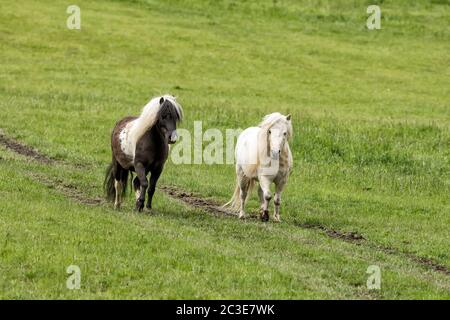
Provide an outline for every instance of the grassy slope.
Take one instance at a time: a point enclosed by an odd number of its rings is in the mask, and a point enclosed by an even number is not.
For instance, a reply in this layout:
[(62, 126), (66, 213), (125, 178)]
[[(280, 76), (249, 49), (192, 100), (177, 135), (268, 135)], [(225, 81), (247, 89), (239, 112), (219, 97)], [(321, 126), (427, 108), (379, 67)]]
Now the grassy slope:
[[(197, 1), (79, 2), (82, 12), (82, 32), (65, 29), (66, 3), (11, 3), (2, 6), (0, 31), (1, 41), (0, 90), (1, 126), (6, 132), (56, 158), (93, 165), (88, 174), (64, 168), (43, 168), (12, 158), (8, 152), (1, 151), (1, 233), (6, 239), (2, 249), (1, 293), (8, 297), (66, 296), (163, 297), (383, 297), (448, 297), (449, 278), (423, 270), (406, 259), (330, 239), (316, 231), (300, 230), (292, 225), (293, 221), (316, 222), (344, 230), (358, 231), (373, 241), (431, 258), (450, 267), (448, 251), (450, 147), (448, 5), (418, 1), (412, 7), (401, 1), (383, 3), (383, 30), (371, 33), (364, 29), (365, 1), (305, 1), (281, 1), (275, 8), (270, 0), (256, 6), (253, 2), (215, 1), (201, 10)], [(158, 193), (158, 213), (152, 217), (113, 213), (110, 209), (81, 207), (51, 192), (22, 174), (31, 169), (72, 180), (93, 195), (98, 194), (104, 165), (109, 159), (109, 133), (114, 122), (123, 115), (137, 113), (150, 96), (168, 91), (178, 95), (186, 110), (184, 127), (191, 128), (194, 120), (203, 120), (203, 127), (244, 127), (257, 123), (263, 114), (276, 110), (294, 114), (296, 135), (292, 145), (297, 166), (284, 196), (283, 216), (285, 223), (279, 226), (214, 218), (185, 208)], [(169, 164), (161, 180), (225, 201), (233, 186), (233, 166), (176, 166)], [(65, 266), (75, 261), (88, 271), (82, 292), (74, 294), (64, 289)], [(384, 290), (378, 295), (365, 291), (365, 270), (370, 263), (382, 265)], [(9, 180), (16, 178), (16, 189), (11, 190)]]

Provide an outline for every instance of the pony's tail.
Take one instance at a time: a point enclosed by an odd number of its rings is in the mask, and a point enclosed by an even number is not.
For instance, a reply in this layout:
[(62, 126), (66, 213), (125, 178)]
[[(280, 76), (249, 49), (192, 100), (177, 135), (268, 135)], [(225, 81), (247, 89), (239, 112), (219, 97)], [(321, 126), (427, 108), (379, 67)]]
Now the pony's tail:
[[(106, 170), (104, 183), (103, 186), (106, 198), (108, 200), (112, 202), (115, 200), (115, 175), (116, 167), (118, 164), (114, 158), (108, 166)], [(122, 196), (125, 195), (128, 183), (127, 179), (128, 181), (129, 170), (121, 169), (120, 175), (120, 179), (122, 183)]]
[(115, 185), (114, 171), (115, 167), (114, 162), (111, 162), (108, 166), (106, 170), (105, 178), (103, 186), (105, 194), (107, 200), (112, 201), (114, 201), (115, 197)]
[(236, 183), (235, 189), (232, 197), (229, 201), (222, 206), (222, 208), (229, 207), (236, 210), (239, 208), (240, 190), (238, 183)]
[[(239, 182), (237, 182), (235, 188), (232, 198), (226, 203), (221, 207), (223, 208), (228, 207), (236, 211), (238, 211), (240, 207), (240, 191)], [(252, 178), (247, 182), (248, 186), (247, 198), (251, 193), (254, 187), (255, 182)]]

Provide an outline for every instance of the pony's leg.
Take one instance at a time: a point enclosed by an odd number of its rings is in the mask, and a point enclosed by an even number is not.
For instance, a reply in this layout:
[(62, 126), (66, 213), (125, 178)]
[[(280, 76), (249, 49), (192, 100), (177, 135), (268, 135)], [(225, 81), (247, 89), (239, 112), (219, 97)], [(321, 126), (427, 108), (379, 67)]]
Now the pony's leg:
[(150, 185), (148, 191), (148, 198), (146, 207), (147, 209), (151, 209), (152, 207), (152, 199), (155, 191), (156, 185), (157, 182), (161, 174), (162, 170), (162, 168), (156, 168), (151, 174), (150, 181)]
[(115, 179), (115, 185), (114, 183), (115, 189), (115, 199), (114, 208), (116, 209), (120, 209), (121, 203), (121, 197), (123, 189), (122, 181)]
[(139, 212), (143, 210), (145, 201), (145, 196), (148, 185), (148, 182), (146, 176), (145, 168), (143, 164), (139, 162), (135, 165), (135, 170), (140, 183), (140, 192), (139, 197), (136, 201), (136, 208)]
[(275, 207), (274, 214), (274, 219), (276, 222), (280, 222), (280, 214), (281, 198), (281, 194), (287, 181), (286, 180), (284, 177), (281, 181), (275, 181), (275, 187), (274, 206)]
[(263, 213), (264, 201), (264, 193), (260, 185), (258, 185), (258, 195), (260, 203), (260, 213)]
[(124, 187), (122, 179), (124, 169), (120, 166), (120, 164), (116, 162), (115, 164), (114, 173), (114, 179), (115, 197), (114, 208), (116, 209), (120, 209), (122, 197), (123, 187)]
[(134, 187), (136, 202), (139, 199), (140, 195), (140, 185), (139, 178), (136, 176), (133, 180), (133, 187)]
[(244, 220), (245, 216), (245, 204), (250, 183), (249, 179), (247, 177), (243, 176), (239, 175), (241, 176), (238, 176), (240, 192), (240, 203), (239, 218)]
[(270, 187), (271, 181), (264, 176), (260, 176), (259, 180), (260, 182), (260, 188), (262, 189), (264, 198), (264, 202), (262, 207), (261, 220), (264, 221), (268, 221), (269, 219), (269, 213), (268, 209), (269, 203), (272, 198), (272, 195), (270, 191)]
[(282, 221), (280, 219), (280, 214), (281, 196), (281, 191), (283, 190), (279, 190), (277, 185), (276, 192), (274, 198), (274, 217), (274, 221), (278, 222)]

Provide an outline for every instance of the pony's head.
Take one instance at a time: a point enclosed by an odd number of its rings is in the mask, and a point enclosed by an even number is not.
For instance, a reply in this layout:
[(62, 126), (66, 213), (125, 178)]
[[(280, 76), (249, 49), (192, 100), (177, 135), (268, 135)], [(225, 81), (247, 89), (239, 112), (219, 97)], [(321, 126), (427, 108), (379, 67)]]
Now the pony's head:
[(174, 96), (166, 95), (161, 97), (159, 101), (160, 106), (158, 113), (158, 119), (156, 124), (169, 143), (172, 144), (176, 142), (178, 138), (177, 131), (176, 132), (177, 124), (182, 120), (183, 112), (181, 106), (176, 101)]
[(273, 113), (266, 116), (264, 118), (260, 125), (266, 137), (267, 145), (266, 147), (267, 155), (268, 156), (275, 160), (279, 159), (280, 155), (284, 149), (285, 144), (287, 140), (289, 140), (292, 135), (293, 131), (291, 121), (291, 114), (285, 116), (277, 112), (278, 113)]

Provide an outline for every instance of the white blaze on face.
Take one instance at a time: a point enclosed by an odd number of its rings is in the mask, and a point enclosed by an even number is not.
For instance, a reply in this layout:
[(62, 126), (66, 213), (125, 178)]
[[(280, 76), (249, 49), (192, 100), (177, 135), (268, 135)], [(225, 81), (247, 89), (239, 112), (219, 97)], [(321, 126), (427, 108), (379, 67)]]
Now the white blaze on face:
[(174, 143), (178, 140), (178, 135), (176, 130), (174, 130), (171, 135), (170, 140), (173, 144)]
[(272, 128), (270, 131), (270, 138), (269, 136), (270, 142), (270, 149), (271, 147), (270, 153), (270, 157), (273, 159), (278, 159), (282, 149), (284, 142), (284, 132), (279, 128)]

